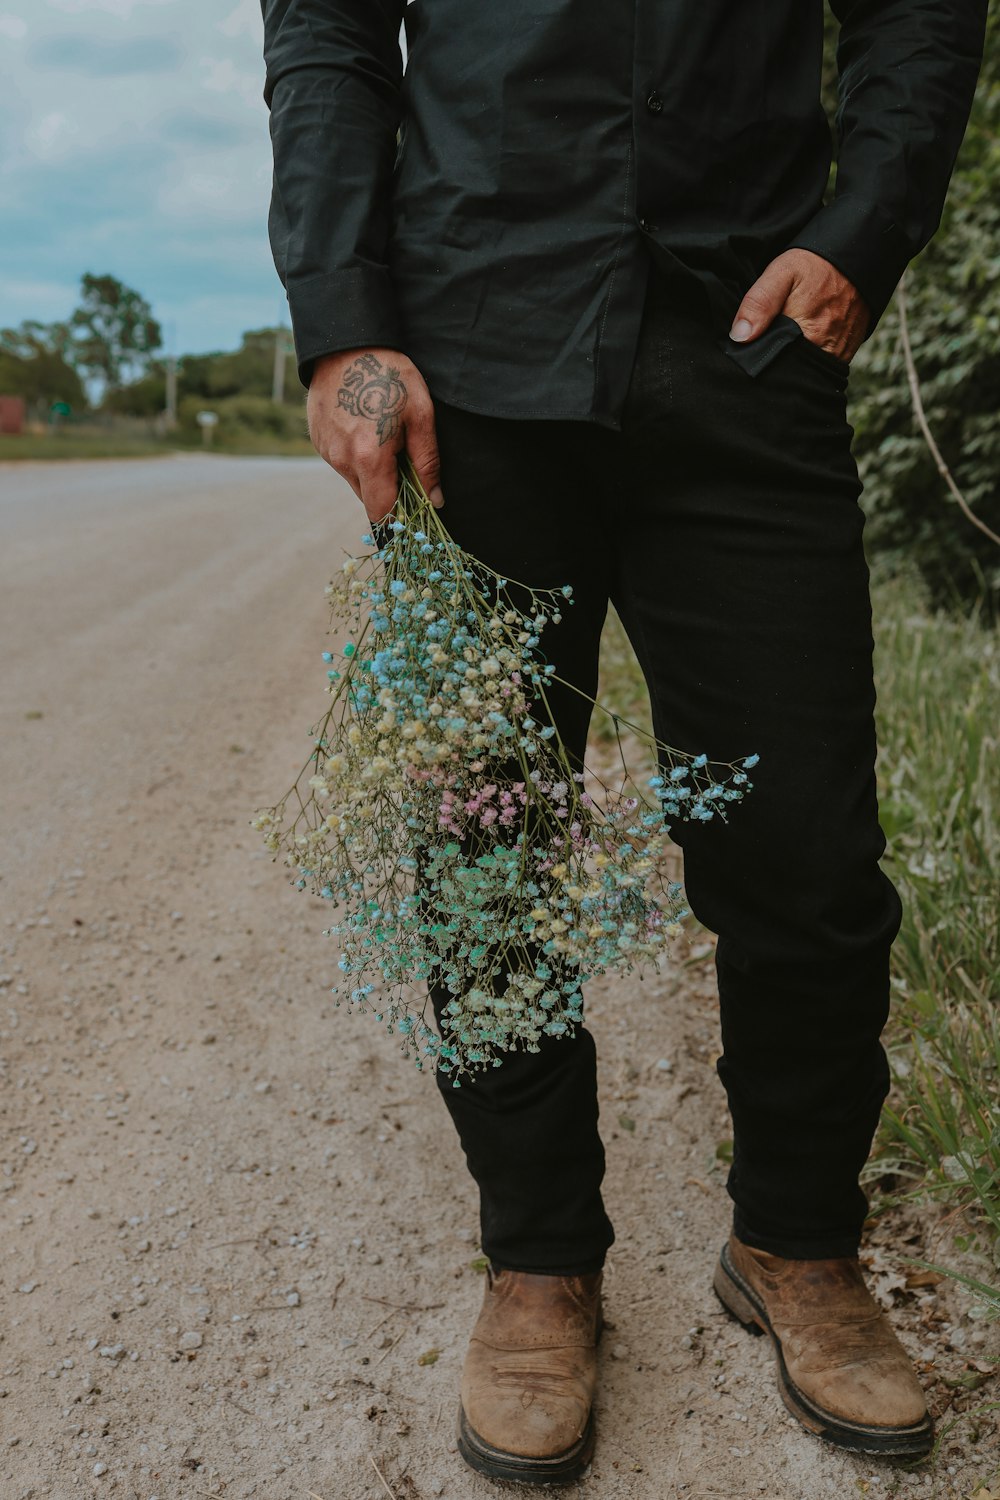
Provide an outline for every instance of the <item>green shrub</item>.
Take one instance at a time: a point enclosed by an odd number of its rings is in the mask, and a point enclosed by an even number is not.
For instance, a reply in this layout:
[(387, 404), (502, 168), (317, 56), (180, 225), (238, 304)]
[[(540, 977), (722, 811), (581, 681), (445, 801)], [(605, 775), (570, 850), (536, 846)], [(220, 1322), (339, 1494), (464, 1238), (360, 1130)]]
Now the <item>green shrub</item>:
[(200, 395), (187, 395), (180, 400), (178, 411), (180, 434), (183, 440), (201, 439), (196, 415), (203, 410), (213, 410), (219, 419), (213, 435), (213, 445), (223, 448), (235, 443), (244, 448), (255, 440), (272, 439), (284, 443), (308, 440), (304, 401), (292, 404), (276, 404), (266, 397), (247, 395), (231, 396), (208, 402)]
[[(910, 333), (927, 419), (945, 460), (967, 502), (992, 531), (1000, 535), (1000, 192), (1000, 12), (991, 12), (984, 63), (974, 107), (938, 233), (906, 273), (905, 286)], [(939, 474), (915, 419), (901, 351), (897, 295), (874, 335), (855, 356), (851, 383), (855, 449), (865, 484), (866, 542), (871, 555), (882, 555), (895, 564), (908, 560), (918, 567), (936, 604), (961, 599), (967, 605), (985, 595), (990, 614), (1000, 602), (1000, 549), (964, 517)]]
[[(873, 1179), (892, 1172), (908, 1191), (969, 1209), (968, 1224), (1000, 1247), (1000, 854), (1000, 637), (975, 610), (952, 614), (933, 607), (917, 568), (876, 568), (873, 581), (878, 703), (880, 817), (888, 840), (884, 866), (902, 895), (905, 917), (892, 954), (893, 1013), (885, 1038), (893, 1066), (894, 1084), (868, 1175)], [(619, 619), (611, 610), (602, 643), (600, 696), (620, 716), (646, 725), (649, 712), (643, 679)], [(592, 729), (592, 751), (619, 754), (614, 730), (596, 717)], [(623, 748), (630, 763), (637, 748), (625, 735)]]
[(889, 842), (884, 866), (904, 898), (903, 925), (893, 950), (894, 1017), (887, 1037), (895, 1075), (894, 1093), (884, 1113), (877, 1157), (928, 1192), (974, 1208), (973, 1221), (1000, 1235), (1000, 907), (1000, 638), (972, 612), (963, 617), (931, 610), (913, 578), (902, 575), (879, 582), (875, 595), (878, 689), (880, 817)]

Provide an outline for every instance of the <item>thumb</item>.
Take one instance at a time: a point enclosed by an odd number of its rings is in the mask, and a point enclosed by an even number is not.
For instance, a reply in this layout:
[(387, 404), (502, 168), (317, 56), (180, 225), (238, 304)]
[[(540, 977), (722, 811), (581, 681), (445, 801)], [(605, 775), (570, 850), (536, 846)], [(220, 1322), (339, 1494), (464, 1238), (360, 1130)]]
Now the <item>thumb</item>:
[(744, 342), (752, 340), (767, 328), (777, 313), (781, 311), (795, 282), (794, 270), (787, 264), (771, 263), (745, 294), (735, 316), (729, 335), (735, 342)]
[(433, 505), (440, 510), (445, 501), (440, 486), (440, 461), (432, 409), (426, 411), (407, 425), (407, 452), (420, 483)]

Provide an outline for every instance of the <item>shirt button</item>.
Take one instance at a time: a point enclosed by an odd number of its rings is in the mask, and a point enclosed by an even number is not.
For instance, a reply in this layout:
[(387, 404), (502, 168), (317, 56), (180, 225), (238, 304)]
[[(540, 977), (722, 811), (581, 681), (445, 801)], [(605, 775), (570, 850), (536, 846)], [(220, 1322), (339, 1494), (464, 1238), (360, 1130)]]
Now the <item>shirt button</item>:
[(646, 101), (646, 106), (649, 112), (655, 114), (659, 114), (663, 108), (663, 100), (659, 93), (654, 90), (648, 97)]

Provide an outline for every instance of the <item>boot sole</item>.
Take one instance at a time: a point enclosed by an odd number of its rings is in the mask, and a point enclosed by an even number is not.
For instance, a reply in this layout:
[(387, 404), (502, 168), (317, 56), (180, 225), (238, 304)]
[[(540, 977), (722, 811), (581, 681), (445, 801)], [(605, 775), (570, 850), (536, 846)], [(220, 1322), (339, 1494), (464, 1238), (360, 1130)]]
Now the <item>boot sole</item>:
[(872, 1455), (910, 1457), (927, 1455), (934, 1443), (933, 1423), (929, 1416), (913, 1426), (894, 1428), (858, 1424), (837, 1416), (814, 1403), (793, 1382), (786, 1367), (780, 1340), (773, 1330), (762, 1302), (734, 1267), (726, 1245), (722, 1250), (713, 1281), (714, 1291), (725, 1309), (753, 1334), (765, 1333), (770, 1337), (776, 1356), (779, 1389), (784, 1403), (793, 1416), (813, 1434), (839, 1447)]
[(537, 1485), (571, 1483), (580, 1476), (592, 1459), (595, 1440), (593, 1413), (589, 1414), (586, 1428), (578, 1441), (563, 1452), (550, 1458), (526, 1457), (495, 1448), (478, 1435), (468, 1422), (464, 1409), (460, 1404), (457, 1440), (458, 1451), (468, 1466), (490, 1478)]

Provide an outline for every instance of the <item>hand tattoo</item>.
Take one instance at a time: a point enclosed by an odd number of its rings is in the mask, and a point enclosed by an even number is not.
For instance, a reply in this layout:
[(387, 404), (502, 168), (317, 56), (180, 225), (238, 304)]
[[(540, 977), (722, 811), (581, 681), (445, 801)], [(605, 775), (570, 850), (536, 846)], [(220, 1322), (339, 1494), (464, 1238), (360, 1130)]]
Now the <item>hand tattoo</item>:
[(406, 403), (407, 391), (398, 369), (384, 367), (375, 355), (367, 353), (357, 358), (345, 370), (342, 376), (343, 384), (338, 393), (338, 403), (353, 415), (363, 417), (376, 423), (378, 441), (380, 446), (399, 431), (399, 417)]

